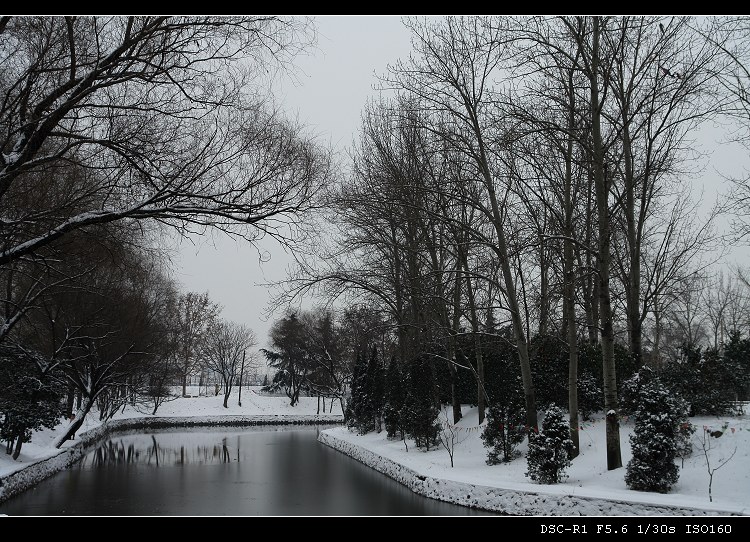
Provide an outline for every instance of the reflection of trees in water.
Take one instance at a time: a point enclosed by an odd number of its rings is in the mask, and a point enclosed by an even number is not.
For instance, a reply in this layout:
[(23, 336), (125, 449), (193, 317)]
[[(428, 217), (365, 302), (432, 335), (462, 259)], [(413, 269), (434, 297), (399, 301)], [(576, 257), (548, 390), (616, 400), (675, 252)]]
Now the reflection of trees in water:
[(222, 438), (221, 442), (211, 445), (184, 446), (159, 445), (156, 435), (151, 435), (151, 441), (150, 445), (130, 443), (126, 445), (122, 440), (111, 440), (100, 446), (91, 454), (85, 458), (81, 465), (85, 465), (86, 461), (90, 458), (94, 467), (107, 465), (126, 464), (142, 464), (154, 466), (194, 464), (206, 464), (238, 462), (241, 460), (240, 449), (240, 436), (236, 440), (236, 459), (232, 458), (232, 453), (227, 437)]

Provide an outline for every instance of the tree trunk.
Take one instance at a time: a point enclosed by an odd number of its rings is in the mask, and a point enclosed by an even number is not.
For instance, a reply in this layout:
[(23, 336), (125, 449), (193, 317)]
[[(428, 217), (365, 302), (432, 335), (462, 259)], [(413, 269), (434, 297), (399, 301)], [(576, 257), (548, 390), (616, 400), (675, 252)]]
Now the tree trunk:
[(493, 225), (497, 236), (497, 245), (496, 249), (503, 278), (503, 282), (514, 334), (519, 360), (524, 391), (527, 425), (532, 429), (528, 435), (533, 435), (533, 429), (538, 428), (535, 394), (530, 366), (530, 359), (527, 340), (522, 320), (515, 282), (515, 276), (512, 269), (503, 224), (503, 218), (495, 190), (493, 178), (490, 171), (479, 126), (475, 123), (475, 133), (477, 137), (480, 151), (480, 166), (490, 201)]
[[(635, 193), (635, 181), (633, 168), (632, 145), (629, 128), (629, 114), (627, 104), (623, 104), (622, 110), (623, 124), (622, 136), (623, 148), (625, 195), (625, 214), (627, 227), (628, 261), (628, 268), (626, 294), (626, 307), (628, 326), (630, 352), (639, 367), (642, 362), (642, 328), (640, 316), (641, 246), (636, 224)], [(621, 94), (625, 94), (623, 89)]]
[[(564, 201), (565, 225), (564, 254), (564, 304), (563, 311), (565, 316), (567, 340), (569, 351), (569, 375), (568, 388), (570, 438), (572, 442), (570, 453), (571, 458), (578, 457), (580, 450), (578, 399), (578, 364), (577, 327), (575, 313), (575, 278), (573, 236), (574, 236), (573, 219), (574, 208), (572, 199), (573, 181), (572, 167), (573, 153), (573, 139), (569, 136), (567, 142)], [(569, 74), (568, 85), (571, 100), (568, 121), (569, 130), (573, 130), (575, 109), (572, 70)]]
[(66, 441), (74, 438), (75, 434), (82, 425), (86, 416), (91, 409), (94, 403), (94, 399), (86, 397), (83, 403), (83, 408), (79, 408), (73, 420), (65, 432), (55, 443), (55, 448), (60, 448)]
[(242, 382), (244, 374), (244, 369), (246, 356), (246, 352), (244, 350), (242, 359), (240, 377), (238, 395), (238, 406), (241, 407)]
[(590, 73), (590, 83), (592, 118), (593, 154), (598, 221), (598, 260), (603, 379), (606, 419), (607, 469), (611, 470), (622, 467), (620, 444), (617, 391), (614, 352), (614, 339), (610, 287), (610, 215), (608, 206), (609, 182), (604, 170), (604, 153), (601, 132), (601, 106), (598, 89), (600, 18), (595, 17), (593, 24), (593, 37)]
[(458, 329), (460, 314), (460, 263), (456, 262), (455, 279), (453, 291), (453, 311), (449, 341), (449, 351), (448, 356), (450, 361), (449, 365), (451, 380), (451, 392), (453, 416), (453, 424), (458, 423), (462, 417), (461, 407), (456, 388), (458, 378), (456, 365), (457, 359), (457, 351), (456, 336)]
[(228, 409), (228, 401), (231, 393), (232, 387), (232, 382), (233, 376), (232, 376), (224, 380), (224, 396), (223, 407)]
[(540, 245), (539, 249), (540, 267), (540, 294), (539, 321), (538, 332), (541, 337), (548, 335), (549, 310), (550, 306), (549, 299), (549, 272), (544, 237), (540, 234)]
[(486, 396), (484, 382), (484, 368), (482, 348), (478, 314), (477, 313), (473, 287), (468, 267), (468, 260), (465, 253), (462, 256), (466, 279), (467, 291), (473, 335), (476, 365), (478, 421), (480, 425), (485, 420), (486, 400)]
[(72, 383), (67, 385), (66, 402), (66, 406), (65, 415), (68, 419), (72, 417), (73, 413), (73, 409), (75, 401), (75, 388)]
[[(458, 377), (456, 368), (453, 361), (448, 363), (451, 382), (451, 394), (452, 410), (454, 423), (457, 423), (462, 417), (461, 406), (457, 391), (457, 383)], [(454, 357), (450, 359), (455, 360), (455, 352)]]
[(12, 456), (13, 460), (17, 460), (20, 454), (23, 442), (22, 434), (21, 436), (20, 434), (16, 440), (16, 444), (14, 452)]
[(594, 181), (594, 175), (592, 169), (587, 167), (586, 224), (586, 247), (585, 254), (586, 264), (585, 287), (584, 301), (585, 307), (588, 337), (589, 343), (595, 345), (599, 343), (599, 313), (598, 309), (599, 297), (598, 278), (594, 271), (595, 262), (592, 255), (592, 251), (587, 249), (593, 246), (593, 235), (595, 212), (595, 204), (592, 208), (592, 204), (595, 200), (593, 193)]
[(186, 397), (187, 378), (187, 373), (184, 373), (182, 376), (182, 396), (185, 397)]
[(564, 288), (565, 292), (564, 309), (568, 315), (567, 338), (569, 353), (569, 377), (568, 386), (569, 416), (570, 434), (572, 442), (571, 458), (577, 457), (580, 451), (579, 434), (578, 389), (578, 360), (577, 333), (575, 317), (574, 293), (573, 282), (574, 276), (572, 251), (572, 242), (566, 240), (564, 249), (565, 253), (566, 280)]
[(652, 364), (655, 369), (660, 370), (661, 366), (660, 351), (661, 323), (661, 312), (658, 306), (658, 301), (656, 297), (654, 300), (654, 318), (655, 322), (654, 327), (654, 337), (652, 353), (651, 354)]

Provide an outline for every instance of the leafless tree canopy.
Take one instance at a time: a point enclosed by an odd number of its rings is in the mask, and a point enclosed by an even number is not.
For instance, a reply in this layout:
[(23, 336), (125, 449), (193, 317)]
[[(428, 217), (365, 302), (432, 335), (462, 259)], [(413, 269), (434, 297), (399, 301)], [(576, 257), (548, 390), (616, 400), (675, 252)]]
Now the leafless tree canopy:
[[(127, 218), (153, 218), (187, 230), (212, 225), (253, 238), (283, 221), (294, 221), (296, 212), (315, 205), (315, 194), (327, 173), (328, 158), (291, 123), (283, 119), (259, 90), (268, 70), (283, 66), (310, 32), (304, 21), (273, 18), (44, 17), (3, 20), (0, 47), (0, 202), (3, 208), (0, 265), (34, 252), (75, 228)], [(46, 196), (40, 205), (28, 206), (28, 193)], [(75, 163), (83, 179), (74, 179), (64, 171)], [(61, 180), (51, 185), (43, 181), (53, 171)]]
[(255, 357), (247, 351), (257, 345), (257, 340), (253, 331), (244, 325), (226, 321), (219, 321), (209, 330), (204, 339), (200, 349), (201, 363), (204, 368), (216, 374), (221, 380), (224, 393), (224, 407), (228, 408), (228, 400), (236, 380), (239, 376), (244, 361), (246, 370), (253, 366)]
[[(202, 232), (211, 227), (252, 240), (267, 234), (289, 243), (299, 236), (302, 213), (319, 205), (318, 194), (329, 176), (329, 156), (299, 126), (282, 117), (264, 88), (276, 70), (285, 69), (295, 54), (315, 36), (307, 20), (270, 17), (218, 18), (122, 17), (4, 17), (0, 26), (0, 271), (6, 296), (0, 339), (7, 336), (22, 317), (36, 307), (45, 290), (66, 280), (64, 237), (76, 231), (93, 231), (91, 226), (148, 219), (183, 232)], [(147, 246), (147, 237), (134, 232), (130, 242)], [(145, 222), (142, 231), (152, 230)]]
[[(314, 288), (330, 298), (365, 302), (387, 315), (404, 361), (424, 353), (457, 371), (460, 339), (470, 334), (476, 357), (472, 361), (482, 419), (483, 345), (494, 334), (512, 342), (520, 364), (528, 426), (536, 426), (536, 389), (532, 371), (537, 346), (546, 337), (567, 347), (570, 427), (577, 448), (578, 345), (601, 349), (601, 382), (606, 413), (608, 467), (620, 468), (617, 349), (624, 348), (635, 365), (660, 362), (678, 348), (681, 340), (700, 339), (691, 324), (679, 335), (676, 309), (687, 304), (695, 321), (693, 284), (716, 259), (708, 254), (717, 248), (716, 209), (701, 214), (689, 185), (704, 163), (692, 141), (707, 122), (726, 114), (747, 120), (747, 19), (714, 21), (684, 17), (480, 17), (410, 18), (404, 21), (412, 36), (412, 54), (389, 67), (379, 80), (391, 97), (367, 105), (358, 142), (353, 151), (353, 172), (333, 195), (331, 221), (339, 226), (329, 245), (320, 248), (321, 263), (302, 262), (280, 302)], [(728, 299), (740, 297), (726, 287), (712, 288), (710, 317), (715, 345), (737, 320), (727, 327)], [(746, 205), (747, 182), (740, 182), (735, 203)], [(454, 393), (454, 422), (461, 416)]]

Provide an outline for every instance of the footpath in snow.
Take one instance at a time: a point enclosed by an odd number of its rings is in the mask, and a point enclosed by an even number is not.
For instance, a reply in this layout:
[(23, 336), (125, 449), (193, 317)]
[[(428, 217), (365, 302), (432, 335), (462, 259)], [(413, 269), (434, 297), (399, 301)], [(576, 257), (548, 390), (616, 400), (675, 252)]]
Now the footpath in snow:
[[(713, 502), (709, 502), (706, 458), (696, 438), (693, 455), (685, 460), (678, 483), (668, 495), (628, 490), (624, 481), (625, 468), (606, 471), (604, 428), (602, 421), (585, 422), (580, 437), (581, 453), (568, 470), (569, 477), (564, 483), (553, 485), (536, 485), (526, 477), (526, 459), (521, 457), (509, 463), (491, 466), (486, 465), (486, 451), (481, 440), (476, 410), (464, 407), (464, 417), (457, 426), (458, 442), (455, 447), (454, 461), (455, 467), (451, 468), (449, 455), (442, 446), (428, 452), (415, 449), (411, 440), (407, 451), (402, 441), (387, 439), (385, 432), (358, 435), (343, 427), (325, 430), (318, 436), (321, 442), (344, 453), (397, 480), (419, 494), (445, 501), (515, 515), (571, 515), (575, 516), (650, 515), (750, 515), (750, 420), (748, 416), (719, 418), (699, 417), (690, 420), (701, 432), (703, 426), (718, 428), (729, 422), (723, 437), (713, 440), (708, 459), (714, 467), (735, 450), (734, 457), (713, 476)], [(631, 459), (629, 436), (632, 430), (632, 421), (624, 421), (621, 430), (623, 465)]]
[(65, 420), (54, 429), (35, 432), (30, 443), (24, 443), (19, 459), (14, 461), (10, 455), (0, 453), (0, 502), (34, 485), (41, 480), (67, 467), (80, 459), (99, 441), (116, 432), (131, 430), (153, 430), (170, 427), (238, 426), (284, 424), (316, 424), (339, 423), (343, 420), (340, 404), (336, 402), (331, 413), (330, 401), (326, 401), (326, 413), (318, 412), (318, 402), (316, 397), (301, 397), (298, 404), (291, 408), (288, 397), (259, 395), (257, 387), (242, 389), (242, 407), (238, 406), (237, 392), (233, 392), (227, 408), (223, 407), (223, 395), (179, 398), (162, 405), (155, 416), (129, 407), (117, 413), (112, 420), (102, 424), (95, 410), (89, 413), (75, 439), (67, 442), (59, 449), (54, 448), (54, 443), (69, 424)]

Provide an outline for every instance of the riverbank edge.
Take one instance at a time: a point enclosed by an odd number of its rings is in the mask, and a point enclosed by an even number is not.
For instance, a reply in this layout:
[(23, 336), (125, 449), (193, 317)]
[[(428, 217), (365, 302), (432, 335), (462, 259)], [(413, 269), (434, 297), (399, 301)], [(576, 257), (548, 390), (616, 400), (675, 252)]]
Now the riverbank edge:
[(128, 418), (109, 421), (97, 427), (80, 434), (73, 445), (59, 450), (56, 455), (36, 461), (0, 478), (0, 503), (31, 488), (43, 480), (67, 468), (83, 458), (90, 448), (102, 441), (123, 432), (144, 429), (188, 428), (199, 427), (244, 427), (260, 425), (306, 425), (343, 423), (343, 415), (230, 415), (226, 416), (160, 417)]
[(744, 508), (731, 509), (683, 507), (639, 502), (631, 502), (570, 494), (546, 493), (542, 491), (528, 491), (486, 486), (438, 478), (422, 474), (413, 469), (355, 443), (340, 438), (328, 431), (320, 431), (318, 441), (368, 466), (400, 483), (419, 495), (463, 506), (472, 507), (514, 516), (641, 516), (645, 515), (666, 516), (750, 516), (750, 509)]

